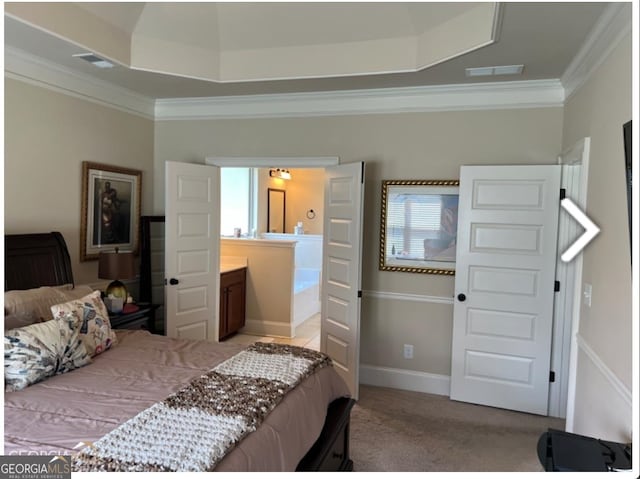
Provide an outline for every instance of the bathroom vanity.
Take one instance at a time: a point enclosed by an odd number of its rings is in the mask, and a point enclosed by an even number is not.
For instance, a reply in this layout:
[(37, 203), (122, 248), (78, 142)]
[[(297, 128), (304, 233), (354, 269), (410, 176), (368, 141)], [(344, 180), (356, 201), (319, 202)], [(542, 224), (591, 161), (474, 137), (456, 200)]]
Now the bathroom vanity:
[(222, 340), (245, 326), (246, 307), (246, 267), (226, 267), (222, 266), (220, 277), (220, 309), (219, 340)]

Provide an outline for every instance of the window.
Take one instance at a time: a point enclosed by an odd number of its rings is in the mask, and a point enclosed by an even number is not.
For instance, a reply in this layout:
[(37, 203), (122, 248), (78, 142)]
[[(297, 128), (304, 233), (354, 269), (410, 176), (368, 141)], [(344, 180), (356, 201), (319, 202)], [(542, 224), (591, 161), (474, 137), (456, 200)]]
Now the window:
[(220, 211), (220, 232), (221, 236), (233, 236), (235, 228), (240, 228), (241, 235), (245, 237), (250, 236), (255, 227), (255, 222), (254, 213), (256, 210), (254, 202), (255, 195), (254, 190), (255, 181), (253, 168), (238, 168), (230, 167), (228, 168), (221, 168)]

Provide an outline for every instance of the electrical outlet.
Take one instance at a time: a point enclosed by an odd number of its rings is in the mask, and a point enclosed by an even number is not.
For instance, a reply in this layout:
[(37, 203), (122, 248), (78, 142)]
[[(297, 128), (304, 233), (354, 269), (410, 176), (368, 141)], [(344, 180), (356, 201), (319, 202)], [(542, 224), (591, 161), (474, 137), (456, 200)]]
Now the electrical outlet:
[(404, 358), (407, 359), (412, 359), (413, 357), (413, 350), (414, 346), (410, 344), (404, 344)]

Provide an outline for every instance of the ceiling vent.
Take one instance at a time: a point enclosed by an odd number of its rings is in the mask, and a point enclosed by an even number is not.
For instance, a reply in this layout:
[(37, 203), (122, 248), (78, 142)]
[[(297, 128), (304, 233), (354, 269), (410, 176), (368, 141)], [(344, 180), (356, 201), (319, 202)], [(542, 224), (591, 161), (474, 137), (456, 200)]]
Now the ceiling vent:
[(83, 53), (79, 54), (75, 54), (71, 56), (78, 58), (86, 61), (99, 68), (112, 68), (114, 65), (110, 62), (99, 57), (92, 53)]
[(465, 73), (467, 77), (489, 76), (500, 75), (521, 75), (523, 71), (524, 65), (515, 65), (495, 66), (489, 67), (467, 68), (465, 69)]

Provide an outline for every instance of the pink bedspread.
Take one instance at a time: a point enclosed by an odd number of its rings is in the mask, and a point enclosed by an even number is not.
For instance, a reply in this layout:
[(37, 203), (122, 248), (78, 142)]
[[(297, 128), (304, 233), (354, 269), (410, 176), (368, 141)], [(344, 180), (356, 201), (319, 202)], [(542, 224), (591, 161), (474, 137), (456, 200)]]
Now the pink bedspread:
[[(202, 372), (210, 369), (241, 350), (243, 346), (166, 338), (141, 331), (117, 331), (119, 343), (112, 349), (94, 358), (92, 364), (62, 375), (56, 376), (17, 392), (5, 394), (5, 454), (24, 454), (35, 451), (42, 454), (72, 454), (78, 442), (93, 442), (138, 413), (177, 390)], [(328, 404), (336, 398), (349, 395), (347, 387), (332, 368), (322, 368), (290, 392), (259, 428), (249, 435), (218, 464), (217, 471), (292, 471), (318, 437), (323, 425)]]

